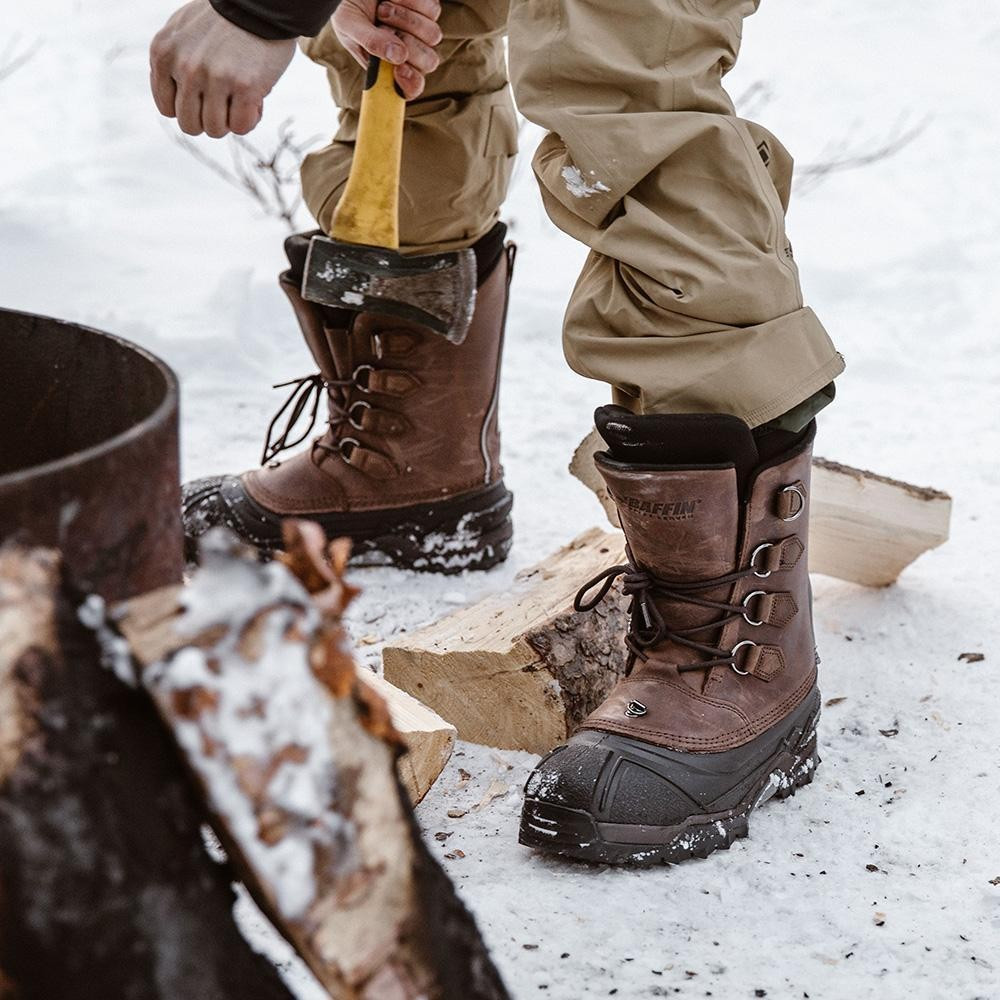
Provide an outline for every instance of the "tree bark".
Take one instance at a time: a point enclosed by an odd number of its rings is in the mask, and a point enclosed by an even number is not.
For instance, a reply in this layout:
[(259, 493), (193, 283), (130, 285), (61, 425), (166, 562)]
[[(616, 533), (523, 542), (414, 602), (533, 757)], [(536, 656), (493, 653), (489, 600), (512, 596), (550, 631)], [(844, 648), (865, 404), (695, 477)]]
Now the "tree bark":
[(206, 854), (201, 831), (205, 813), (179, 754), (147, 697), (100, 664), (102, 652), (94, 633), (80, 624), (75, 603), (61, 586), (58, 558), (52, 552), (7, 546), (0, 550), (0, 803), (0, 996), (28, 1000), (248, 1000), (289, 1000), (292, 996), (273, 965), (247, 945), (234, 922), (231, 873)]
[(616, 585), (594, 612), (583, 614), (573, 611), (573, 599), (580, 587), (603, 570), (624, 561), (623, 535), (591, 529), (535, 566), (520, 573), (513, 588), (455, 612), (385, 648), (383, 658), (386, 679), (419, 698), (457, 727), (460, 738), (494, 747), (544, 753), (563, 740), (601, 703), (624, 672), (627, 653), (622, 640), (627, 628), (629, 600)]
[[(88, 600), (78, 604), (61, 585), (58, 558), (48, 551), (0, 548), (0, 996), (26, 1000), (284, 1000), (291, 997), (274, 967), (245, 943), (232, 919), (232, 880), (239, 879), (335, 1000), (509, 1000), (474, 921), (421, 838), (396, 762), (404, 746), (383, 697), (359, 677), (339, 617), (355, 591), (341, 579), (347, 551), (327, 544), (317, 526), (288, 523), (284, 562), (265, 565), (217, 536), (216, 547), (164, 617), (162, 604), (150, 610), (139, 657)], [(210, 820), (227, 854), (222, 864), (208, 858), (200, 832)]]

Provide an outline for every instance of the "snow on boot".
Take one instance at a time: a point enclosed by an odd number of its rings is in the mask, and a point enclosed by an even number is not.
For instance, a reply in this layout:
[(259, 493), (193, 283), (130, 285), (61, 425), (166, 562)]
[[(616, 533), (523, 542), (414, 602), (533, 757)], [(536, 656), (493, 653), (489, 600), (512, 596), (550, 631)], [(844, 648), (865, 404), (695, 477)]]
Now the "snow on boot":
[[(216, 524), (224, 524), (265, 554), (280, 547), (282, 518), (292, 516), (317, 521), (330, 537), (351, 537), (357, 561), (447, 573), (491, 567), (505, 559), (511, 543), (511, 495), (503, 484), (498, 423), (499, 369), (515, 248), (504, 242), (506, 227), (501, 222), (475, 245), (479, 279), (475, 312), (465, 340), (458, 346), (426, 327), (372, 312), (322, 307), (304, 300), (299, 292), (309, 237), (296, 235), (285, 242), (291, 268), (280, 277), (320, 372), (287, 384), (295, 387), (268, 429), (261, 468), (239, 475), (208, 477), (184, 485), (183, 515), (189, 558), (193, 558), (195, 540)], [(329, 414), (327, 430), (306, 449), (284, 462), (277, 455), (307, 439), (325, 395)]]
[(703, 857), (747, 835), (749, 814), (773, 795), (783, 799), (811, 780), (817, 763), (816, 730), (820, 707), (806, 550), (814, 421), (799, 436), (780, 432), (756, 437), (742, 421), (729, 415), (635, 415), (619, 407), (601, 407), (596, 423), (610, 450), (597, 455), (597, 465), (617, 506), (627, 543), (627, 565), (612, 568), (584, 587), (577, 598), (577, 611), (595, 608), (619, 575), (632, 599), (628, 673), (573, 737), (542, 760), (527, 781), (520, 833), (520, 843), (591, 862), (649, 864)]

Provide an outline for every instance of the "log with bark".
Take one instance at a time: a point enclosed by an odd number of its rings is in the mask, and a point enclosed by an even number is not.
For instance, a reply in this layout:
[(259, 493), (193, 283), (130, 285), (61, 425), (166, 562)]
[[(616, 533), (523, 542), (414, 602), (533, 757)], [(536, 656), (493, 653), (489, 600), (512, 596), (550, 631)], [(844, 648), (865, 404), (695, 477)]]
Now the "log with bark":
[[(399, 773), (414, 805), (420, 802), (440, 775), (453, 753), (456, 735), (455, 727), (410, 695), (367, 670), (358, 670), (358, 681), (373, 689), (386, 702), (393, 726), (401, 735), (405, 749), (397, 763)], [(132, 651), (141, 666), (146, 667), (169, 656), (187, 644), (189, 638), (180, 632), (177, 627), (184, 610), (184, 587), (172, 586), (152, 591), (118, 605), (113, 609), (115, 624), (128, 641)]]
[[(343, 582), (344, 548), (327, 549), (318, 528), (289, 524), (287, 564), (263, 564), (216, 537), (181, 601), (181, 611), (169, 627), (187, 638), (141, 669), (91, 601), (82, 606), (116, 656), (117, 673), (91, 665), (84, 671), (77, 647), (59, 653), (64, 672), (77, 678), (69, 693), (85, 715), (59, 738), (78, 768), (96, 770), (93, 800), (105, 825), (77, 846), (81, 794), (43, 780), (36, 788), (24, 770), (25, 748), (44, 721), (43, 702), (17, 685), (0, 684), (0, 704), (19, 704), (19, 734), (4, 743), (0, 807), (3, 849), (0, 962), (23, 998), (97, 997), (263, 997), (288, 995), (266, 992), (269, 974), (277, 991), (284, 989), (268, 963), (251, 953), (205, 898), (212, 885), (196, 866), (209, 863), (200, 848), (188, 862), (198, 877), (189, 891), (171, 858), (193, 852), (189, 837), (179, 839), (175, 801), (182, 792), (165, 793), (164, 763), (189, 803), (194, 833), (207, 817), (226, 850), (226, 862), (214, 868), (231, 911), (230, 880), (238, 877), (335, 1000), (502, 1000), (507, 996), (472, 918), (422, 841), (395, 765), (403, 746), (384, 700), (357, 674), (339, 618), (353, 591)], [(114, 915), (125, 931), (104, 936), (100, 953), (91, 946), (91, 915), (62, 906), (78, 894)], [(132, 904), (143, 897), (144, 882), (121, 884), (120, 873), (134, 869), (181, 898), (171, 909), (152, 891), (148, 909)], [(30, 868), (36, 839), (20, 833), (44, 816), (60, 849)], [(88, 993), (100, 960), (136, 982)], [(161, 963), (141, 960), (158, 948), (188, 980), (163, 986)], [(33, 971), (25, 977), (25, 953), (63, 989), (37, 991)], [(75, 935), (60, 937), (32, 916), (40, 910), (73, 926)], [(136, 745), (108, 742), (119, 729), (158, 747), (155, 759)], [(134, 800), (119, 793), (112, 766), (134, 775)], [(241, 947), (257, 963), (252, 986), (240, 977)], [(25, 618), (20, 599), (5, 620)], [(4, 678), (25, 673), (21, 656)], [(134, 674), (150, 699), (125, 683)], [(159, 852), (146, 849), (153, 825)], [(187, 902), (200, 922), (185, 924)], [(87, 701), (108, 689), (107, 705)], [(189, 779), (185, 780), (175, 747), (181, 748)], [(56, 724), (71, 706), (55, 704)], [(218, 967), (220, 987), (209, 977)]]
[(22, 1000), (174, 1000), (185, 996), (202, 1000), (291, 1000), (275, 968), (245, 942), (234, 922), (232, 874), (207, 856), (201, 832), (206, 814), (177, 749), (146, 696), (102, 665), (103, 652), (94, 633), (78, 621), (76, 601), (62, 585), (57, 554), (9, 545), (0, 550), (0, 997)]
[[(895, 582), (901, 572), (921, 554), (944, 543), (949, 537), (951, 497), (940, 490), (918, 486), (816, 457), (813, 464), (809, 553), (810, 571), (869, 586), (885, 586)], [(617, 511), (593, 462), (594, 454), (606, 447), (595, 429), (577, 448), (570, 465), (570, 472), (597, 495), (612, 527), (619, 528)]]
[(385, 647), (382, 655), (386, 680), (408, 691), (453, 723), (461, 738), (495, 747), (544, 753), (561, 741), (601, 702), (624, 670), (626, 654), (621, 638), (626, 630), (628, 601), (616, 587), (591, 614), (577, 614), (572, 600), (582, 584), (603, 570), (624, 560), (623, 535), (592, 528), (539, 564), (519, 574), (512, 588), (458, 611)]

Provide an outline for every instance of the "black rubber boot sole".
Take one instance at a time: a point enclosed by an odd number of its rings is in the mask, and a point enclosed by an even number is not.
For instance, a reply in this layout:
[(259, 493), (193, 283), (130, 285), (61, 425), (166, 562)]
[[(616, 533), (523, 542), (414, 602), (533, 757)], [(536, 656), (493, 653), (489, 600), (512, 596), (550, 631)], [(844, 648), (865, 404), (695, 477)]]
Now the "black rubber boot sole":
[(354, 562), (359, 565), (391, 565), (396, 567), (448, 575), (469, 570), (487, 570), (505, 561), (512, 543), (513, 527), (510, 514), (514, 497), (501, 482), (481, 494), (464, 496), (459, 504), (440, 504), (428, 511), (406, 516), (401, 522), (370, 537), (354, 537)]
[[(431, 503), (370, 511), (303, 514), (298, 517), (318, 523), (330, 539), (349, 537), (353, 543), (352, 564), (368, 566), (386, 565), (419, 571), (452, 574), (470, 570), (486, 570), (502, 562), (509, 552), (513, 534), (511, 512), (513, 497), (502, 481), (479, 489)], [(198, 538), (213, 526), (224, 525), (267, 558), (281, 548), (281, 517), (261, 506), (246, 494), (237, 476), (204, 478), (184, 485), (183, 498), (187, 561), (197, 562)]]
[[(781, 741), (776, 751), (724, 796), (732, 803), (734, 795), (739, 799), (727, 808), (695, 814), (672, 826), (657, 826), (601, 821), (591, 810), (572, 808), (541, 799), (525, 797), (518, 841), (524, 846), (591, 863), (644, 867), (676, 863), (693, 858), (706, 858), (715, 851), (727, 849), (737, 840), (748, 837), (750, 814), (770, 799), (785, 800), (811, 781), (819, 762), (816, 731), (819, 714), (819, 693), (814, 690), (814, 696), (806, 699), (808, 711), (804, 723), (800, 721)], [(617, 743), (623, 746), (639, 742), (618, 737)]]

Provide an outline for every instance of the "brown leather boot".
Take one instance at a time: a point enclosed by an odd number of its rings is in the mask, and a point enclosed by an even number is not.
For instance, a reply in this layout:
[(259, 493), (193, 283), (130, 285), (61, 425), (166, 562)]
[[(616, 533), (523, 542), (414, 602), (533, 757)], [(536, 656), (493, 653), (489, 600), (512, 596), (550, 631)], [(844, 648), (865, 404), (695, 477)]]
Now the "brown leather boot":
[(615, 406), (597, 411), (598, 426), (610, 449), (596, 460), (617, 507), (627, 542), (628, 565), (615, 567), (588, 584), (577, 597), (577, 610), (593, 609), (620, 574), (632, 602), (629, 673), (569, 741), (542, 760), (527, 782), (520, 834), (521, 843), (587, 861), (648, 864), (702, 857), (747, 835), (749, 813), (773, 795), (782, 799), (810, 781), (817, 765), (816, 728), (820, 706), (806, 553), (813, 423), (800, 436), (777, 432), (758, 438), (737, 418), (724, 415), (636, 416)]
[[(458, 346), (428, 328), (387, 316), (318, 306), (303, 299), (299, 290), (309, 237), (292, 237), (285, 245), (292, 268), (280, 277), (320, 372), (292, 382), (292, 393), (269, 427), (261, 468), (238, 476), (209, 477), (184, 485), (183, 518), (192, 559), (198, 536), (222, 523), (265, 553), (280, 547), (282, 518), (292, 516), (318, 521), (330, 537), (351, 537), (358, 561), (447, 573), (488, 568), (505, 559), (511, 543), (511, 495), (503, 484), (498, 423), (499, 368), (515, 248), (503, 242), (507, 227), (500, 224), (475, 245), (479, 275), (475, 313), (464, 341)], [(307, 438), (325, 395), (329, 414), (327, 430), (304, 451), (283, 462), (275, 456)], [(305, 418), (305, 431), (295, 428)]]

